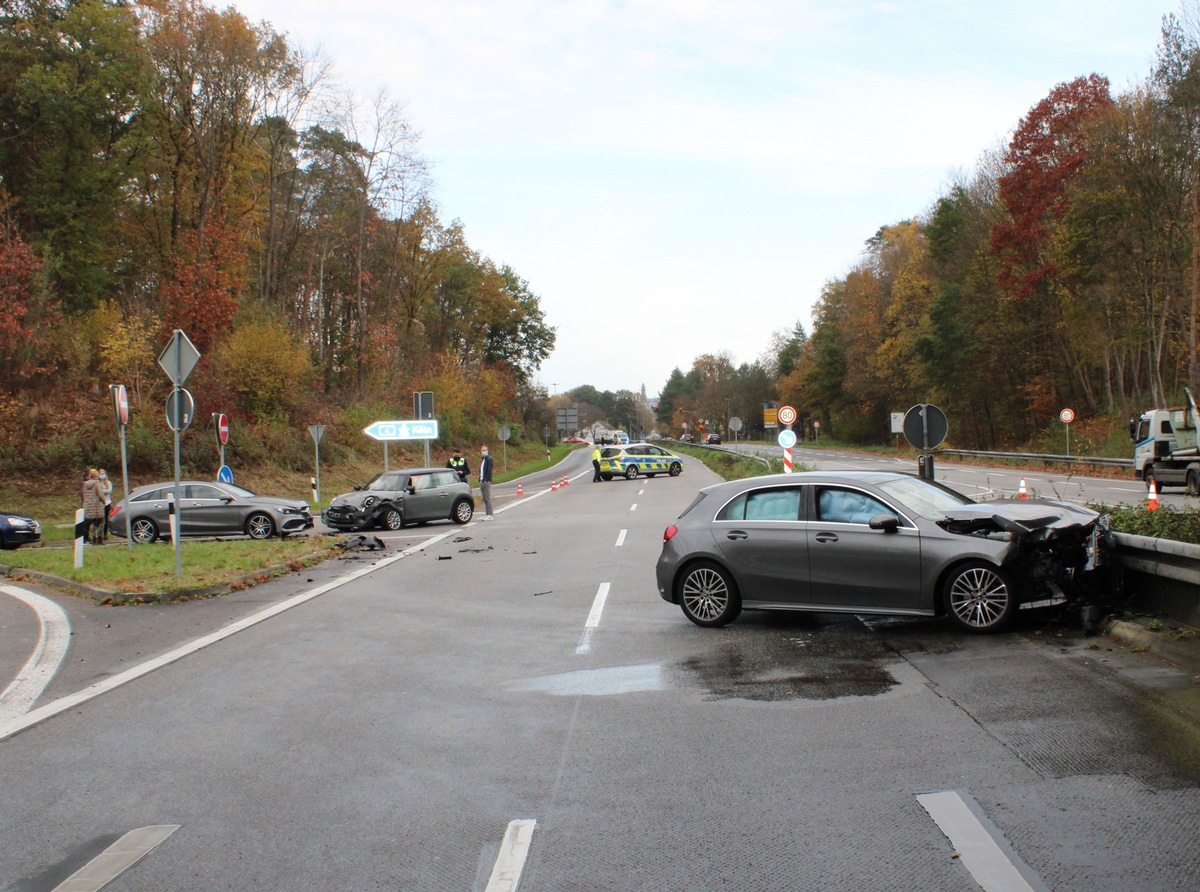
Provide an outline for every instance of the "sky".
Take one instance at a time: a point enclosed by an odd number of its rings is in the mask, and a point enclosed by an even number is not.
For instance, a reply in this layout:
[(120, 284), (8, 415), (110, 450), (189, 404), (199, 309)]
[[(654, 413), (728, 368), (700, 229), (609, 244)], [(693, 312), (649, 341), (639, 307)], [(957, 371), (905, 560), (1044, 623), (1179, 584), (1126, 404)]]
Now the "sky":
[(1095, 72), (1109, 77), (1115, 95), (1148, 78), (1165, 14), (1180, 12), (1179, 0), (636, 0), (240, 0), (232, 4), (253, 22), (268, 21), (294, 45), (326, 54), (342, 86), (366, 98), (382, 89), (404, 105), (434, 179), (433, 195), (442, 221), (460, 220), (470, 246), (525, 278), (558, 338), (537, 379), (552, 395), (581, 385), (658, 394), (675, 367), (686, 373), (699, 355), (727, 353), (738, 366), (768, 356), (774, 333), (806, 327), (825, 283), (847, 275), (878, 228), (925, 214), (954, 181), (975, 171), (983, 155), (1005, 144), (1022, 117), (1058, 83)]

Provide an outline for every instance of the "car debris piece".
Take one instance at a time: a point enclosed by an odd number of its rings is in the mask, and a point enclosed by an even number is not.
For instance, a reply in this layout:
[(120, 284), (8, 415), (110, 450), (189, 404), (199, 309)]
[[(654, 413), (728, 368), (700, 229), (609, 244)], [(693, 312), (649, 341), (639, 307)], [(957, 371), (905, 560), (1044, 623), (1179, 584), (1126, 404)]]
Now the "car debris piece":
[(365, 549), (370, 551), (386, 549), (386, 544), (378, 536), (372, 535), (364, 535), (361, 534), (350, 537), (336, 545), (344, 550)]

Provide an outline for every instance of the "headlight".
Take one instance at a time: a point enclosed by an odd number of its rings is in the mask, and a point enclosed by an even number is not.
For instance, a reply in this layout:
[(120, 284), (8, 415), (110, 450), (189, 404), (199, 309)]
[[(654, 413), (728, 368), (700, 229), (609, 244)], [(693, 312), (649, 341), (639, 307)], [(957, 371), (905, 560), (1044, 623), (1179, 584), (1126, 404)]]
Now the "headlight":
[(2, 518), (9, 527), (18, 527), (23, 528), (35, 526), (35, 522), (29, 519), (17, 517), (6, 517)]
[(378, 498), (374, 496), (369, 496), (364, 499), (362, 508), (368, 508), (375, 504)]

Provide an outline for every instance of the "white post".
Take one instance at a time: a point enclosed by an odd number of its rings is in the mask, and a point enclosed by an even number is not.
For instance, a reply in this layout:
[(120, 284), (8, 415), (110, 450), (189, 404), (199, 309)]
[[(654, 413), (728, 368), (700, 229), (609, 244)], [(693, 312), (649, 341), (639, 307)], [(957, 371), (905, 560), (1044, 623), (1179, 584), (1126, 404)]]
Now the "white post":
[(74, 565), (75, 569), (81, 569), (84, 565), (84, 536), (86, 531), (84, 510), (81, 508), (75, 512), (75, 534), (74, 557)]

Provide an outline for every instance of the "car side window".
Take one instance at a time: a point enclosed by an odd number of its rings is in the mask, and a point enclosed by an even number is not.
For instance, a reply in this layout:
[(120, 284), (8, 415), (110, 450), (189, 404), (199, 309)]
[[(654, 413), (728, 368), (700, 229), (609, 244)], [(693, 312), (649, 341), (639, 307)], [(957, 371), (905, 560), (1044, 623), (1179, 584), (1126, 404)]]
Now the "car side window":
[(817, 504), (817, 514), (819, 520), (832, 523), (847, 523), (866, 524), (874, 517), (880, 514), (888, 514), (899, 518), (896, 512), (875, 498), (860, 491), (840, 488), (822, 488), (818, 491)]
[(433, 476), (434, 480), (433, 485), (440, 487), (453, 485), (460, 480), (454, 471), (438, 471)]
[(159, 489), (152, 490), (131, 499), (131, 501), (155, 501), (165, 499), (167, 494), (168, 490), (159, 488)]
[(602, 454), (602, 458), (612, 458), (620, 455), (622, 451), (620, 448), (610, 448), (603, 449)]
[(186, 486), (185, 498), (196, 499), (217, 500), (223, 498), (225, 493), (213, 486), (201, 484), (190, 484)]
[(412, 489), (419, 492), (432, 488), (433, 484), (432, 475), (426, 474), (416, 474), (411, 477), (410, 484)]
[(797, 487), (758, 490), (740, 495), (727, 504), (718, 515), (717, 520), (776, 521), (798, 521), (800, 513), (802, 488)]

